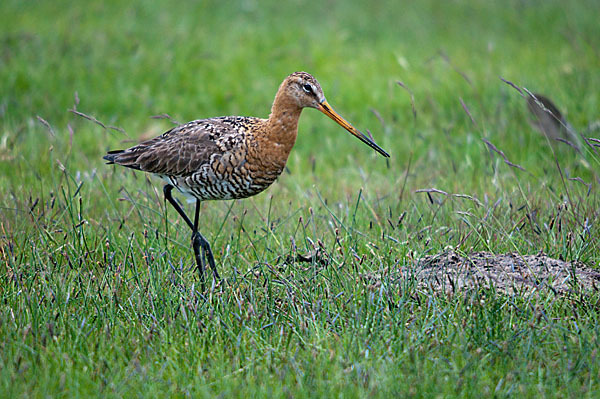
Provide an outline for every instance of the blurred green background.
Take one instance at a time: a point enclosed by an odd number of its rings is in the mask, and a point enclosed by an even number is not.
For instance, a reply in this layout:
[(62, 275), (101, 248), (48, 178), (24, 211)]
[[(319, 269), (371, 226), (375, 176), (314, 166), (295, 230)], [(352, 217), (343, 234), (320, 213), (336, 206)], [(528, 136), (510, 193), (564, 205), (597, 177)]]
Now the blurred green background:
[[(135, 138), (151, 124), (148, 116), (167, 112), (181, 122), (202, 117), (233, 114), (267, 116), (270, 104), (280, 81), (293, 70), (308, 70), (320, 80), (331, 103), (361, 127), (367, 127), (398, 155), (404, 155), (418, 135), (436, 129), (429, 138), (466, 118), (458, 100), (461, 96), (476, 116), (486, 116), (476, 134), (500, 136), (511, 143), (527, 131), (506, 131), (513, 119), (523, 119), (523, 114), (509, 104), (517, 101), (515, 93), (497, 78), (501, 77), (550, 96), (564, 109), (575, 125), (582, 126), (597, 116), (598, 58), (598, 2), (507, 1), (501, 5), (491, 1), (406, 2), (374, 1), (367, 4), (336, 1), (311, 2), (293, 1), (284, 3), (251, 1), (229, 2), (122, 2), (8, 1), (2, 4), (2, 53), (0, 75), (3, 126), (15, 131), (34, 115), (40, 115), (59, 130), (74, 117), (64, 111), (72, 106), (77, 92), (81, 101), (79, 109), (107, 123), (119, 125)], [(401, 79), (414, 93), (419, 116), (417, 125), (413, 124), (408, 94), (394, 84)], [(300, 153), (309, 152), (319, 135), (304, 133), (299, 141)], [(334, 127), (320, 127), (326, 123), (313, 117), (303, 123), (307, 130), (332, 131)], [(390, 126), (386, 133), (369, 109), (376, 109)], [(91, 143), (81, 148), (90, 156), (100, 150)], [(445, 53), (451, 63), (438, 56)]]

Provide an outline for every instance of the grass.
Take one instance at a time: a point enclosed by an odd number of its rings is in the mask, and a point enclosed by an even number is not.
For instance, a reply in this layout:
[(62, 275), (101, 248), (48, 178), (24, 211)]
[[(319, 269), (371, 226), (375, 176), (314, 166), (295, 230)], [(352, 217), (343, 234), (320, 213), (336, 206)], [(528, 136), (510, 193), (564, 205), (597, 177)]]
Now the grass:
[[(449, 295), (421, 287), (413, 276), (398, 277), (398, 270), (424, 256), (446, 250), (536, 253), (541, 250), (554, 257), (599, 267), (599, 155), (589, 144), (580, 155), (567, 145), (549, 142), (530, 126), (524, 98), (501, 78), (553, 99), (573, 126), (587, 137), (598, 138), (600, 31), (597, 24), (598, 2), (512, 1), (505, 3), (471, 1), (402, 3), (374, 1), (367, 7), (345, 2), (213, 2), (170, 4), (145, 1), (27, 2), (7, 0), (0, 5), (0, 259), (0, 391), (3, 397), (257, 396), (320, 397), (410, 396), (415, 397), (598, 397), (600, 370), (598, 363), (599, 329), (597, 292), (506, 296), (489, 287)], [(180, 121), (226, 114), (266, 116), (279, 82), (294, 70), (308, 70), (319, 79), (330, 103), (359, 129), (369, 128), (378, 143), (393, 155), (389, 163), (316, 112), (305, 111), (287, 170), (267, 192), (244, 201), (204, 203), (201, 230), (211, 242), (224, 283), (206, 292), (200, 291), (189, 246), (189, 231), (173, 210), (165, 207), (159, 181), (139, 173), (104, 165), (101, 157), (107, 149), (122, 147), (170, 128), (170, 122), (149, 117), (165, 113)], [(293, 256), (319, 249), (328, 262), (294, 263)], [(109, 129), (75, 115), (69, 108), (93, 116)]]

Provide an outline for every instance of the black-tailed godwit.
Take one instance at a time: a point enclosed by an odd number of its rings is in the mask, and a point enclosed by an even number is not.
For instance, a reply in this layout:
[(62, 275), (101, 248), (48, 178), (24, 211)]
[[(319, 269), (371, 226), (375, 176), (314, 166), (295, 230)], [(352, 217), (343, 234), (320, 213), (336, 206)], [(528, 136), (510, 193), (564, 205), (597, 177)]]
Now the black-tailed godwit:
[[(279, 87), (268, 119), (232, 116), (196, 120), (176, 127), (157, 137), (125, 150), (110, 151), (104, 158), (111, 164), (117, 164), (157, 175), (166, 181), (163, 191), (166, 198), (182, 217), (192, 230), (192, 245), (203, 284), (205, 257), (216, 279), (219, 277), (209, 243), (198, 230), (200, 202), (207, 200), (241, 199), (260, 193), (274, 182), (284, 169), (289, 154), (296, 140), (298, 123), (302, 109), (308, 107), (320, 110), (360, 140), (384, 156), (389, 158), (389, 154), (336, 113), (326, 100), (320, 85), (314, 77), (305, 72), (295, 72), (288, 76)], [(173, 187), (183, 193), (196, 199), (195, 217), (193, 223), (172, 196)]]

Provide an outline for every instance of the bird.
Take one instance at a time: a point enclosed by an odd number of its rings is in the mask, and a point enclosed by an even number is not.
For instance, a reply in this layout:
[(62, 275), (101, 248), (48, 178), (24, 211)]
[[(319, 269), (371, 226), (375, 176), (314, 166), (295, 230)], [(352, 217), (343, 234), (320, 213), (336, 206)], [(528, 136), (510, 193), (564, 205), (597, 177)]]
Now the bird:
[(531, 124), (550, 140), (553, 141), (557, 140), (567, 142), (579, 151), (580, 145), (578, 135), (570, 125), (554, 103), (546, 96), (537, 93), (528, 93), (527, 102), (527, 108), (534, 118)]
[[(308, 72), (294, 72), (283, 80), (275, 96), (268, 119), (253, 117), (227, 116), (196, 120), (177, 126), (154, 138), (147, 140), (127, 149), (108, 151), (104, 158), (108, 164), (114, 164), (156, 175), (167, 183), (163, 187), (164, 196), (192, 230), (192, 246), (202, 285), (204, 285), (204, 269), (207, 260), (215, 280), (220, 279), (210, 244), (198, 229), (200, 205), (202, 201), (242, 199), (258, 194), (271, 185), (284, 170), (288, 157), (297, 137), (299, 116), (304, 108), (313, 108), (322, 112), (364, 143), (385, 157), (391, 156), (368, 137), (358, 130), (338, 114), (327, 101), (319, 82)], [(193, 222), (172, 195), (174, 189), (195, 201), (195, 213)]]

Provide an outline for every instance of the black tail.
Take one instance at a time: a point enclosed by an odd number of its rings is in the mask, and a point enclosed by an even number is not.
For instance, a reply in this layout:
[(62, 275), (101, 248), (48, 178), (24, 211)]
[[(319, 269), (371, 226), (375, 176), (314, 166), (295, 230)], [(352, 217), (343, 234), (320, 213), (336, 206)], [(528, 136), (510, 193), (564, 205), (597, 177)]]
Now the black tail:
[(108, 161), (107, 164), (114, 164), (116, 159), (118, 155), (124, 152), (124, 150), (114, 150), (110, 151), (102, 158)]
[(107, 164), (116, 164), (137, 170), (141, 170), (140, 165), (136, 162), (137, 158), (136, 154), (130, 151), (122, 150), (111, 150), (102, 158), (108, 161)]

